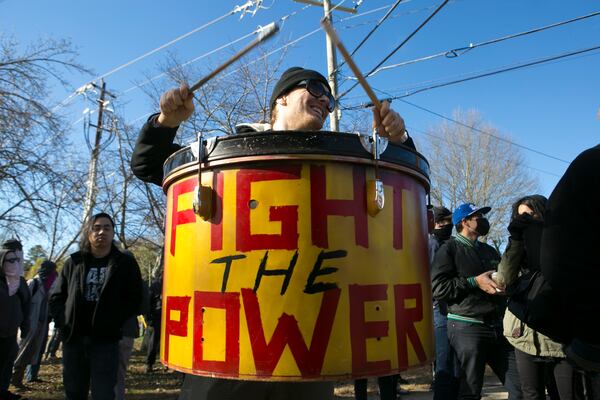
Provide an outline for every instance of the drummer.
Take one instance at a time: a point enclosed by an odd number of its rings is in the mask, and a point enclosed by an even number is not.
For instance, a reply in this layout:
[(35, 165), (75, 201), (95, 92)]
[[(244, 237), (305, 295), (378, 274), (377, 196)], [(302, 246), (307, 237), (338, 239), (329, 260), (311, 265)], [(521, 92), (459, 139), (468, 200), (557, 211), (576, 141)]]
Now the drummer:
[[(236, 133), (243, 133), (275, 130), (294, 131), (317, 131), (321, 129), (328, 114), (334, 110), (335, 102), (327, 79), (317, 71), (296, 67), (292, 67), (284, 72), (274, 88), (270, 100), (271, 124), (244, 124), (236, 126)], [(151, 116), (142, 128), (132, 155), (131, 166), (133, 172), (141, 180), (161, 185), (163, 180), (163, 164), (167, 158), (182, 147), (173, 143), (179, 125), (190, 117), (194, 111), (193, 96), (186, 85), (165, 92), (160, 98), (160, 112)], [(333, 382), (275, 382), (241, 381), (186, 375), (180, 394), (179, 400), (222, 399), (333, 399)], [(402, 144), (414, 149), (414, 144), (405, 128), (405, 123), (398, 113), (391, 109), (388, 102), (384, 101), (378, 113), (374, 108), (374, 118), (373, 125), (377, 127), (380, 134), (392, 142)]]
[[(241, 124), (236, 127), (236, 133), (246, 133), (256, 131), (282, 130), (305, 131), (317, 131), (321, 129), (329, 113), (333, 111), (335, 104), (328, 81), (323, 75), (316, 71), (293, 66), (284, 72), (274, 88), (270, 100), (271, 124)], [(173, 153), (182, 147), (173, 143), (179, 125), (190, 117), (194, 111), (193, 95), (185, 84), (180, 87), (166, 92), (160, 98), (160, 112), (151, 116), (142, 128), (133, 153), (131, 163), (132, 171), (141, 180), (161, 185), (163, 180), (163, 163)], [(381, 136), (386, 137), (392, 142), (415, 148), (413, 141), (406, 130), (403, 118), (384, 101), (380, 110), (373, 109), (374, 123)]]

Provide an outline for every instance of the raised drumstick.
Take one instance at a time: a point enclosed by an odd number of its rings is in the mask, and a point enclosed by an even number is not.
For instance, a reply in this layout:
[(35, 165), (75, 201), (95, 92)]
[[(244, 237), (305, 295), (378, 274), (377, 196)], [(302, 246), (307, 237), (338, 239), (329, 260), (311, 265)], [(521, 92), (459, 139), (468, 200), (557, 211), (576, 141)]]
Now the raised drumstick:
[(200, 80), (190, 87), (190, 92), (194, 92), (226, 68), (239, 59), (259, 44), (273, 36), (279, 29), (276, 23), (273, 22), (263, 28), (262, 28), (257, 38), (231, 57), (230, 59), (226, 61)]
[(381, 108), (381, 104), (379, 100), (357, 66), (354, 62), (351, 56), (342, 43), (333, 27), (327, 18), (323, 18), (320, 23), (329, 37), (339, 50), (347, 64), (353, 72), (359, 83), (365, 91), (373, 104), (378, 110)]

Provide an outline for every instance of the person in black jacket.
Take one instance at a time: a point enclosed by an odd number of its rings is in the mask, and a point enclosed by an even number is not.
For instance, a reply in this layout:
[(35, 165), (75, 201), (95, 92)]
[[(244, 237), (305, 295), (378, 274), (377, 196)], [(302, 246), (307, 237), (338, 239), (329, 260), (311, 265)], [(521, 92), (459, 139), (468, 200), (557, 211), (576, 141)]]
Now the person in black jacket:
[(8, 391), (11, 379), (13, 366), (18, 351), (17, 334), (20, 327), (22, 338), (26, 337), (29, 331), (28, 322), (30, 295), (26, 281), (22, 276), (22, 247), (19, 241), (13, 239), (4, 243), (0, 251), (0, 400), (18, 400), (21, 396)]
[(542, 273), (552, 290), (558, 298), (558, 310), (549, 310), (542, 298), (540, 304), (535, 304), (531, 313), (542, 313), (551, 312), (563, 323), (549, 328), (543, 333), (567, 345), (565, 351), (568, 358), (581, 368), (590, 372), (595, 372), (597, 378), (600, 371), (600, 302), (598, 298), (598, 289), (600, 285), (600, 259), (595, 251), (600, 241), (600, 232), (596, 226), (593, 215), (598, 206), (600, 197), (600, 144), (583, 152), (572, 162), (552, 193), (549, 199), (545, 218), (540, 255)]
[(140, 269), (132, 253), (120, 251), (113, 243), (114, 233), (114, 222), (108, 214), (100, 213), (95, 215), (87, 222), (82, 235), (79, 252), (74, 253), (66, 260), (50, 298), (50, 310), (55, 322), (61, 330), (63, 341), (63, 381), (67, 400), (86, 399), (90, 388), (93, 400), (113, 400), (115, 396), (115, 388), (119, 358), (119, 341), (122, 335), (122, 328), (126, 320), (136, 314), (142, 299)]
[[(433, 305), (435, 348), (434, 379), (433, 384), (433, 400), (451, 400), (457, 397), (460, 379), (460, 366), (454, 350), (450, 344), (448, 337), (447, 326), (447, 306), (445, 302), (434, 299)], [(430, 267), (432, 266), (436, 253), (444, 243), (451, 239), (452, 229), (452, 212), (445, 207), (441, 206), (433, 206), (434, 222), (434, 227), (433, 231), (429, 236), (428, 244)]]
[(458, 234), (442, 245), (435, 256), (432, 268), (432, 279), (433, 295), (436, 300), (446, 302), (448, 306), (448, 334), (450, 342), (456, 353), (461, 365), (461, 380), (459, 392), (459, 399), (480, 399), (486, 362), (490, 366), (509, 392), (509, 399), (521, 399), (521, 393), (513, 350), (502, 334), (502, 322), (506, 301), (501, 286), (491, 278), (500, 260), (498, 252), (492, 247), (478, 240), (479, 236), (485, 236), (489, 230), (489, 221), (483, 216), (490, 211), (490, 207), (477, 207), (469, 202), (460, 206), (453, 213), (452, 221)]
[[(321, 129), (328, 114), (333, 111), (335, 102), (327, 79), (319, 72), (298, 67), (292, 67), (285, 71), (275, 86), (270, 99), (271, 124), (244, 124), (236, 127), (238, 133), (256, 131), (283, 130), (296, 131), (317, 131)], [(186, 85), (179, 88), (168, 91), (161, 96), (160, 103), (160, 113), (152, 115), (142, 129), (133, 152), (131, 162), (132, 171), (141, 180), (161, 185), (163, 178), (163, 164), (167, 158), (182, 147), (173, 143), (179, 125), (190, 117), (194, 111), (193, 96)], [(333, 397), (333, 384), (329, 382), (306, 382), (296, 383), (239, 381), (186, 375), (179, 400), (194, 399), (265, 399), (269, 396), (281, 396), (275, 398), (304, 399), (328, 399)], [(374, 125), (378, 127), (379, 133), (393, 142), (403, 144), (414, 149), (414, 143), (407, 133), (403, 119), (384, 101), (379, 112), (374, 111)]]

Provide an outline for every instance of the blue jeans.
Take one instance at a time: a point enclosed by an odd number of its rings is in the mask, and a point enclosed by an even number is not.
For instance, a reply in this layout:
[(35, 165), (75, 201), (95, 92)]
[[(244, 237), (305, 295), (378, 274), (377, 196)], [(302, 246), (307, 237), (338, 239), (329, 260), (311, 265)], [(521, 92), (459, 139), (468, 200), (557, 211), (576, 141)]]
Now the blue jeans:
[(90, 387), (93, 400), (115, 400), (115, 387), (117, 380), (117, 373), (119, 361), (119, 342), (111, 342), (101, 343), (93, 341), (88, 337), (76, 337), (63, 344), (63, 378), (66, 400), (87, 400)]
[(448, 338), (447, 317), (441, 313), (439, 304), (435, 301), (433, 310), (434, 320), (435, 350), (435, 360), (434, 391), (433, 400), (450, 400), (457, 399), (460, 382), (460, 363), (452, 347)]
[(448, 336), (451, 344), (460, 362), (462, 371), (459, 393), (459, 399), (480, 399), (484, 379), (485, 365), (488, 364), (507, 390), (509, 395), (508, 400), (518, 400), (522, 398), (519, 375), (516, 364), (514, 349), (503, 336), (501, 320), (494, 326), (483, 324), (477, 324), (448, 320)]

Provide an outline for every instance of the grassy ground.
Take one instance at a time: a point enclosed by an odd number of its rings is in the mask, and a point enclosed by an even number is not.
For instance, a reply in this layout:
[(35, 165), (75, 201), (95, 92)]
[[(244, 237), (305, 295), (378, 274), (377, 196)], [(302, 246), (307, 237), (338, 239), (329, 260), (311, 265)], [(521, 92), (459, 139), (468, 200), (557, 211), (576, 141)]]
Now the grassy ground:
[[(126, 398), (134, 400), (148, 399), (155, 400), (176, 400), (182, 381), (182, 375), (176, 372), (167, 370), (160, 366), (153, 372), (148, 374), (144, 372), (144, 354), (135, 350), (130, 361), (126, 383)], [(11, 387), (11, 390), (29, 399), (44, 400), (56, 400), (64, 398), (62, 382), (62, 367), (60, 359), (43, 362), (39, 376), (42, 381), (27, 384), (28, 390), (18, 391)], [(412, 397), (419, 394), (427, 395), (429, 386), (428, 369), (422, 368), (403, 374), (405, 378), (410, 380), (411, 384), (402, 387), (409, 390), (414, 394), (407, 398), (421, 399), (431, 398), (431, 396), (421, 397)], [(349, 399), (354, 397), (353, 385), (348, 382), (339, 382), (335, 388), (336, 399)], [(369, 380), (369, 398), (378, 399), (376, 380)]]
[[(126, 399), (139, 400), (145, 399), (156, 400), (177, 400), (182, 380), (182, 374), (173, 371), (169, 371), (160, 366), (153, 372), (148, 374), (144, 372), (144, 354), (135, 350), (131, 358), (126, 383)], [(62, 382), (62, 367), (60, 359), (44, 361), (39, 376), (43, 381), (27, 384), (28, 390), (22, 391), (12, 390), (28, 399), (45, 400), (56, 400), (64, 398)], [(409, 390), (410, 394), (400, 397), (406, 400), (423, 400), (432, 398), (432, 394), (429, 390), (430, 380), (430, 368), (419, 368), (403, 373), (403, 378), (409, 381), (409, 384), (403, 385), (402, 389)], [(504, 390), (493, 377), (487, 376), (483, 399), (507, 399)], [(352, 382), (338, 382), (335, 389), (335, 398), (339, 400), (355, 398)], [(374, 400), (378, 399), (376, 379), (370, 379), (368, 388), (369, 400)]]
[[(160, 367), (155, 372), (148, 374), (144, 373), (144, 355), (136, 350), (131, 358), (126, 383), (126, 398), (136, 400), (146, 399), (159, 400), (173, 400), (177, 399), (182, 379), (180, 374), (171, 371), (167, 371)], [(62, 382), (62, 367), (60, 358), (55, 360), (44, 361), (40, 371), (39, 377), (43, 381), (26, 384), (29, 390), (21, 391), (14, 391), (29, 399), (49, 400), (64, 399), (64, 394)]]

